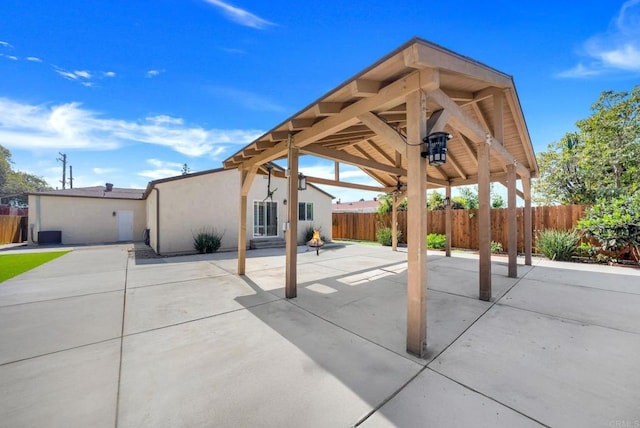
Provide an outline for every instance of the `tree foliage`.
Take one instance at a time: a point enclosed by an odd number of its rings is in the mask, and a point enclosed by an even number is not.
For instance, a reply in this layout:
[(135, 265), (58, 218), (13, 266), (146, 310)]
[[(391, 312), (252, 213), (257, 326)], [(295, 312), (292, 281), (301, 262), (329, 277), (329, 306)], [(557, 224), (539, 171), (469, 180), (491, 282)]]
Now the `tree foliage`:
[(577, 131), (568, 133), (557, 142), (550, 145), (546, 151), (539, 154), (538, 161), (540, 176), (536, 183), (536, 201), (543, 204), (592, 204), (601, 199), (615, 197), (640, 191), (640, 181), (638, 177), (640, 173), (640, 86), (636, 86), (631, 92), (621, 92), (605, 91), (591, 107), (592, 116), (577, 122)]
[(640, 193), (635, 193), (607, 199), (601, 199), (587, 211), (585, 217), (578, 222), (578, 227), (588, 236), (597, 239), (604, 250), (617, 251), (628, 247), (635, 255), (636, 259), (640, 261)]
[(12, 170), (11, 152), (0, 144), (0, 202), (21, 206), (27, 204), (28, 200), (27, 193), (41, 191), (50, 189), (46, 181), (41, 177), (21, 171)]
[[(379, 204), (377, 209), (377, 213), (381, 215), (391, 213), (393, 208), (393, 193), (388, 193), (384, 194), (378, 194), (378, 200)], [(398, 211), (405, 211), (407, 208), (407, 198), (405, 197), (400, 203), (398, 207)]]

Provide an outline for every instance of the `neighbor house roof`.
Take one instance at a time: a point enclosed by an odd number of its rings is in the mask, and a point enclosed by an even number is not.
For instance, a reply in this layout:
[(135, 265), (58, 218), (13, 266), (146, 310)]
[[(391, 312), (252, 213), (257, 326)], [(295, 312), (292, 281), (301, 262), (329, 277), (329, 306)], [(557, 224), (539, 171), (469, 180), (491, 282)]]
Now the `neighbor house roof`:
[[(155, 180), (149, 182), (147, 188), (144, 190), (143, 199), (146, 199), (149, 194), (156, 185), (163, 183), (192, 178), (205, 175), (218, 173), (223, 172), (228, 170), (224, 168), (218, 168), (192, 173), (184, 174), (176, 176)], [(334, 196), (326, 192), (318, 187), (313, 185), (310, 182), (308, 185), (313, 188), (333, 199)], [(276, 164), (274, 163), (268, 163), (281, 173), (277, 176), (282, 176), (284, 173), (284, 169)], [(263, 173), (262, 171), (259, 173)]]
[[(490, 175), (492, 181), (505, 182), (507, 165), (513, 165), (521, 176), (537, 177), (538, 167), (512, 76), (474, 60), (419, 38), (414, 38), (278, 125), (224, 161), (224, 167), (248, 169), (272, 160), (286, 158), (290, 144), (302, 153), (357, 166), (379, 183), (380, 188), (371, 190), (394, 190), (400, 182), (406, 183), (407, 167), (406, 147), (407, 141), (407, 95), (420, 90), (425, 94), (424, 112), (434, 128), (440, 128), (453, 136), (448, 145), (448, 160), (445, 165), (427, 167), (427, 180), (430, 188), (478, 183), (478, 142), (485, 142), (491, 145)], [(309, 177), (307, 182), (321, 182)], [(335, 185), (342, 184), (336, 176)]]
[(98, 198), (107, 199), (125, 199), (138, 200), (143, 199), (144, 189), (120, 188), (113, 187), (110, 191), (104, 186), (94, 186), (92, 187), (88, 187), (68, 189), (58, 189), (54, 190), (30, 193), (31, 195), (53, 196), (76, 197)]
[(339, 202), (332, 205), (332, 212), (376, 212), (380, 203), (376, 200), (368, 200), (366, 201), (344, 202)]

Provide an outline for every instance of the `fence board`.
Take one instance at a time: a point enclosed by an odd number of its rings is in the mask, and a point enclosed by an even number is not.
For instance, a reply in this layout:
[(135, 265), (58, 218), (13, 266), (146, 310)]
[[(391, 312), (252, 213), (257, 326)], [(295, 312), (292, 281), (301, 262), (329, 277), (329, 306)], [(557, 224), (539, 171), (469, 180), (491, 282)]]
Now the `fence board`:
[[(378, 227), (391, 227), (391, 214), (381, 215), (374, 213), (333, 213), (333, 238), (371, 241), (375, 241)], [(536, 236), (539, 231), (546, 229), (569, 230), (575, 227), (584, 214), (588, 206), (582, 205), (533, 207), (532, 212), (533, 244), (535, 249), (536, 241)], [(457, 248), (478, 249), (478, 231), (477, 210), (452, 210), (452, 246)], [(507, 209), (491, 209), (491, 235), (493, 240), (502, 244), (504, 250), (508, 251)], [(445, 234), (445, 211), (441, 210), (427, 211), (427, 227), (428, 233)], [(516, 213), (518, 229), (517, 238), (517, 247), (519, 252), (524, 252), (524, 208), (518, 208)], [(398, 216), (398, 229), (402, 234), (399, 242), (406, 243), (406, 228), (407, 220), (405, 211), (399, 211)]]
[(0, 218), (0, 244), (12, 243), (16, 243), (21, 242), (21, 229), (20, 224), (22, 216), (10, 215), (2, 215)]

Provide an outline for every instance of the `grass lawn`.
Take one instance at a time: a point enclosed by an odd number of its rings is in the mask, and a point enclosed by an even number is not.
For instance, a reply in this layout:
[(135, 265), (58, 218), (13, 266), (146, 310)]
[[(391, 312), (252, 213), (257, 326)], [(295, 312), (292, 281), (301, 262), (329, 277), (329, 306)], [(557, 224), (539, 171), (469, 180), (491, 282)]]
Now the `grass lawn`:
[(22, 254), (14, 254), (0, 255), (0, 283), (8, 279), (21, 274), (61, 256), (68, 253), (70, 251), (60, 251), (58, 252), (26, 253)]

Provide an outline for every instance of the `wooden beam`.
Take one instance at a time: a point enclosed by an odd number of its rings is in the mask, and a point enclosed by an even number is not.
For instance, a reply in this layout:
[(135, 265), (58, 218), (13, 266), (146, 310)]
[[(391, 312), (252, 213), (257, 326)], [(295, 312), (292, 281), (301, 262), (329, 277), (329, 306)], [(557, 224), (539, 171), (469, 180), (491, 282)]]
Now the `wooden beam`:
[(257, 167), (247, 169), (239, 169), (240, 177), (240, 190), (239, 213), (238, 236), (238, 252), (237, 271), (238, 275), (244, 275), (246, 266), (246, 245), (247, 223), (247, 196), (257, 172)]
[(301, 152), (352, 165), (357, 166), (361, 168), (370, 169), (387, 173), (395, 176), (399, 175), (403, 176), (406, 175), (406, 170), (392, 166), (380, 163), (344, 152), (327, 148), (317, 144), (312, 144), (301, 149)]
[(516, 179), (517, 177), (514, 165), (507, 165), (508, 185), (508, 209), (508, 262), (508, 277), (515, 278), (517, 277), (517, 222), (516, 199)]
[(408, 175), (407, 191), (409, 201), (407, 234), (408, 248), (407, 301), (407, 351), (421, 358), (425, 356), (427, 343), (427, 270), (426, 237), (427, 232), (425, 211), (426, 203), (426, 160), (420, 156), (420, 143), (427, 134), (426, 127), (426, 99), (422, 91), (417, 91), (407, 96), (407, 139), (409, 143), (406, 147)]
[(446, 88), (442, 87), (441, 89), (452, 99), (457, 102), (467, 102), (474, 101), (474, 96), (473, 92), (460, 90), (456, 89)]
[(435, 68), (452, 71), (460, 74), (472, 76), (477, 80), (481, 80), (500, 87), (507, 87), (513, 84), (511, 77), (465, 57), (456, 54), (435, 45), (427, 45), (418, 42), (410, 46), (403, 51), (404, 62), (406, 66), (418, 69), (426, 67)]
[(359, 120), (389, 144), (397, 151), (405, 151), (406, 144), (404, 140), (397, 130), (388, 125), (387, 123), (371, 112), (366, 112), (358, 116)]
[(473, 109), (479, 123), (485, 131), (485, 133), (489, 133), (490, 134), (492, 133), (492, 129), (489, 125), (487, 121), (484, 113), (481, 109), (478, 103), (472, 103), (472, 109)]
[(478, 145), (478, 197), (479, 201), (478, 218), (479, 250), (479, 300), (490, 301), (492, 293), (491, 288), (491, 251), (490, 247), (491, 241), (490, 186), (489, 153), (489, 145), (481, 142)]
[(392, 192), (392, 222), (391, 226), (392, 232), (392, 251), (397, 251), (398, 241), (398, 219), (397, 221), (398, 215), (398, 192)]
[(433, 89), (427, 95), (447, 111), (448, 109), (451, 114), (450, 120), (453, 126), (466, 135), (473, 141), (477, 142), (484, 141), (501, 160), (505, 164), (512, 164), (516, 166), (519, 175), (523, 177), (530, 175), (529, 171), (522, 165), (518, 163), (514, 156), (502, 145), (502, 142), (487, 134), (482, 127), (471, 118), (452, 100), (440, 89)]
[(448, 203), (445, 208), (445, 233), (446, 237), (445, 250), (445, 257), (451, 257), (452, 228), (452, 214), (451, 191), (451, 186), (447, 186), (445, 192), (445, 196)]
[(459, 140), (462, 144), (463, 148), (465, 149), (476, 166), (478, 165), (478, 161), (477, 154), (473, 147), (475, 146), (472, 143), (467, 137), (460, 133), (456, 133), (460, 138)]
[(449, 162), (451, 166), (455, 169), (458, 174), (462, 179), (466, 179), (467, 175), (464, 170), (463, 170), (454, 156), (452, 152), (448, 152), (447, 155), (447, 162)]
[(534, 175), (534, 177), (537, 176), (537, 162), (531, 146), (529, 135), (524, 118), (521, 114), (520, 104), (515, 90), (508, 89), (505, 95), (507, 102), (522, 144), (523, 144), (529, 166)]
[[(515, 192), (517, 197), (521, 198), (523, 200), (525, 199), (524, 192), (516, 188)], [(493, 181), (497, 181), (501, 183), (504, 187), (508, 189), (508, 178), (504, 180), (491, 180)]]
[[(430, 90), (439, 86), (439, 73), (436, 69), (428, 69), (419, 70), (382, 88), (377, 95), (362, 99), (344, 108), (339, 114), (319, 120), (312, 127), (299, 132), (295, 136), (295, 143), (297, 147), (304, 147), (338, 131), (358, 123), (357, 116), (374, 110), (383, 111), (399, 105), (403, 102), (407, 94), (420, 88)], [(246, 166), (264, 163), (278, 158), (287, 153), (287, 142), (283, 141), (272, 148), (244, 162)]]
[(521, 179), (523, 185), (525, 206), (524, 207), (524, 243), (525, 261), (525, 265), (532, 266), (532, 222), (531, 199), (531, 179), (528, 177)]
[(373, 141), (369, 139), (370, 140), (367, 140), (368, 145), (371, 147), (378, 153), (386, 160), (388, 161), (390, 165), (395, 165), (395, 160), (389, 155), (379, 146)]
[(358, 79), (350, 83), (350, 89), (352, 97), (368, 97), (373, 96), (377, 94), (381, 86), (381, 82), (373, 80), (362, 79)]
[(448, 180), (443, 179), (439, 179), (429, 176), (427, 176), (426, 181), (426, 183), (434, 184), (438, 187), (445, 187), (449, 185), (450, 184)]
[(272, 148), (276, 145), (275, 144), (273, 141), (256, 141), (255, 143), (256, 149), (260, 150), (264, 150)]
[(288, 161), (289, 176), (288, 179), (288, 225), (286, 233), (286, 261), (285, 284), (285, 294), (286, 298), (295, 298), (297, 295), (297, 237), (298, 215), (298, 149), (290, 142)]
[[(369, 174), (373, 176), (378, 182), (387, 184), (387, 183), (391, 181), (395, 182), (397, 176), (387, 176), (388, 180), (384, 180), (380, 175), (372, 173), (373, 172), (369, 171)], [(375, 162), (377, 162), (367, 151), (356, 145), (352, 147), (356, 149), (356, 150), (366, 158)]]
[(339, 181), (340, 179), (340, 166), (338, 161), (335, 161), (334, 164), (334, 175), (335, 181)]
[(450, 113), (449, 113), (443, 109), (432, 113), (427, 122), (427, 133), (429, 134), (435, 132), (440, 132), (444, 131), (444, 129), (450, 117)]
[(317, 116), (328, 116), (337, 115), (342, 109), (343, 103), (339, 102), (320, 102), (314, 106), (314, 111)]
[(369, 191), (384, 193), (388, 190), (386, 187), (379, 187), (354, 183), (352, 183), (335, 180), (326, 179), (318, 177), (313, 177), (307, 176), (307, 183), (320, 184), (345, 188), (355, 189)]
[(273, 142), (287, 140), (289, 136), (290, 131), (273, 131), (268, 134), (269, 139)]
[(294, 118), (289, 121), (288, 126), (289, 130), (294, 131), (310, 128), (314, 123), (316, 119), (314, 118)]

